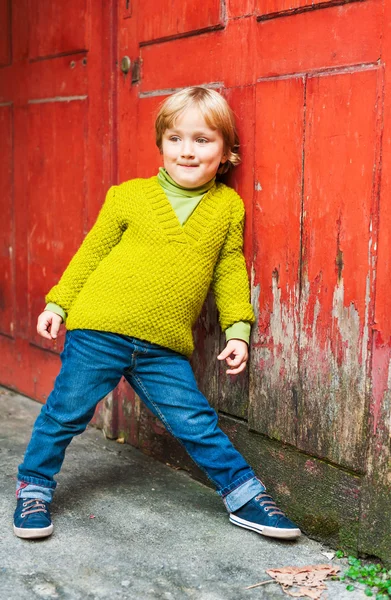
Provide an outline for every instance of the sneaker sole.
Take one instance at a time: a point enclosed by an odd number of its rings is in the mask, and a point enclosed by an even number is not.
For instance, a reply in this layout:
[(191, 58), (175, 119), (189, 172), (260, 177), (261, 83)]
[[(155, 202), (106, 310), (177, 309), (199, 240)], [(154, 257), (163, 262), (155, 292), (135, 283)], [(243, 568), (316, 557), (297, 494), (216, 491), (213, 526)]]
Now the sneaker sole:
[(291, 529), (276, 528), (272, 527), (258, 525), (240, 518), (232, 514), (231, 514), (229, 518), (230, 522), (237, 526), (245, 528), (256, 532), (261, 534), (265, 536), (277, 538), (282, 539), (294, 539), (300, 537), (301, 531), (299, 528)]
[(41, 538), (46, 537), (51, 535), (53, 531), (53, 523), (47, 527), (43, 528), (34, 528), (36, 529), (28, 528), (19, 528), (14, 525), (13, 528), (15, 535), (20, 538), (28, 539)]

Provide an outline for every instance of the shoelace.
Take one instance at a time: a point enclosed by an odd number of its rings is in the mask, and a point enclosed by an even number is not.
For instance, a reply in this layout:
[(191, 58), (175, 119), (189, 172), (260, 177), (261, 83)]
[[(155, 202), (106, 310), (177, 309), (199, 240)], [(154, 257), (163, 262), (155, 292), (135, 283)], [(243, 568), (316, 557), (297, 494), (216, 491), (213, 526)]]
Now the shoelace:
[(264, 507), (265, 511), (267, 512), (271, 511), (270, 516), (276, 515), (280, 515), (285, 516), (285, 515), (281, 509), (276, 505), (274, 501), (269, 495), (265, 493), (261, 493), (255, 497), (255, 500), (259, 502), (262, 507)]
[(21, 513), (21, 517), (23, 518), (27, 515), (38, 512), (42, 512), (47, 513), (47, 511), (45, 507), (45, 505), (42, 500), (38, 499), (30, 499), (23, 502), (24, 511)]

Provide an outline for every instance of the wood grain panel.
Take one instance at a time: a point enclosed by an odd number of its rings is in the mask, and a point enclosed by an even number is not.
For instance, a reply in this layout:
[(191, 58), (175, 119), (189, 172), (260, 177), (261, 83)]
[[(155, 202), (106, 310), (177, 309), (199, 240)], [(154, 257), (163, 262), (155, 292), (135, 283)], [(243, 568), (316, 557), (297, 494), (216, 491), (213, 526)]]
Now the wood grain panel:
[(155, 97), (142, 98), (139, 103), (138, 108), (137, 131), (137, 177), (149, 177), (157, 173), (160, 166), (163, 166), (163, 162), (155, 141), (155, 129), (154, 125), (159, 106), (166, 96), (153, 96)]
[[(379, 225), (378, 256), (376, 286), (376, 306), (375, 321), (378, 332), (377, 345), (388, 344), (391, 351), (391, 296), (390, 292), (391, 272), (391, 166), (391, 82), (387, 70), (384, 85), (384, 109), (382, 158), (381, 183), (379, 207)], [(389, 70), (391, 59), (391, 6), (388, 2), (385, 8), (385, 31), (383, 52), (386, 65)], [(389, 384), (389, 390), (391, 394), (391, 378)]]
[(258, 317), (258, 327), (254, 326), (251, 360), (249, 426), (254, 430), (293, 444), (296, 440), (296, 408), (299, 389), (298, 372), (299, 276), (301, 200), (304, 103), (304, 79), (298, 78), (262, 82), (257, 85), (255, 160), (255, 194), (253, 212), (254, 251), (253, 256), (253, 291), (254, 303)]
[[(156, 0), (144, 0), (138, 4), (139, 39), (142, 44), (149, 43), (162, 39), (175, 37), (194, 32), (222, 27), (224, 23), (224, 12), (222, 9), (224, 5), (220, 0), (205, 0), (201, 3), (191, 2), (184, 2), (181, 0), (160, 0), (158, 9), (157, 10)], [(171, 64), (169, 68), (173, 68)]]
[(307, 88), (304, 206), (303, 219), (303, 274), (301, 296), (300, 376), (303, 385), (298, 408), (299, 422), (298, 448), (356, 470), (363, 466), (366, 443), (366, 431), (368, 346), (370, 333), (372, 264), (371, 259), (372, 199), (376, 141), (377, 99), (377, 69), (340, 75), (309, 78)]
[(220, 407), (221, 400), (220, 391), (220, 383), (219, 376), (220, 364), (216, 357), (220, 353), (219, 342), (219, 334), (220, 328), (218, 322), (218, 314), (213, 294), (209, 292), (200, 315), (194, 328), (195, 351), (192, 356), (191, 361), (192, 367), (199, 387), (201, 391), (206, 397), (213, 408), (217, 411)]
[(1, 31), (0, 40), (0, 67), (5, 66), (10, 64), (11, 60), (11, 5), (10, 0), (0, 0), (0, 33)]
[(14, 310), (15, 295), (14, 278), (14, 256), (15, 250), (13, 208), (13, 182), (12, 178), (13, 168), (13, 106), (0, 106), (0, 136), (2, 148), (2, 157), (0, 163), (0, 212), (1, 216), (0, 229), (0, 272), (1, 276), (0, 283), (0, 333), (13, 336), (15, 319)]
[(391, 62), (391, 4), (387, 1), (384, 5), (384, 30), (382, 54), (385, 65), (384, 83), (382, 91), (384, 106), (384, 117), (381, 121), (382, 128), (380, 164), (381, 171), (377, 175), (378, 192), (377, 196), (379, 203), (377, 207), (378, 219), (378, 231), (376, 273), (376, 292), (372, 347), (371, 382), (371, 400), (369, 410), (369, 450), (367, 456), (367, 474), (361, 508), (362, 514), (359, 539), (362, 547), (368, 554), (382, 557), (386, 564), (390, 562), (391, 553), (390, 518), (391, 476), (391, 319), (391, 296), (390, 292), (391, 270), (391, 80), (387, 71)]
[(255, 0), (229, 0), (227, 3), (227, 13), (229, 18), (241, 17), (253, 14), (254, 10)]
[(255, 65), (257, 78), (302, 72), (332, 67), (355, 65), (367, 62), (375, 62), (380, 58), (382, 23), (382, 4), (377, 0), (340, 5), (323, 10), (311, 11), (284, 18), (257, 22), (255, 43), (257, 59)]
[[(225, 89), (223, 93), (235, 114), (240, 143), (239, 149), (242, 161), (241, 165), (237, 166), (224, 181), (239, 193), (243, 200), (246, 212), (244, 235), (244, 252), (249, 273), (251, 269), (253, 250), (252, 246), (253, 224), (252, 212), (253, 208), (254, 184), (254, 154), (255, 132), (254, 124), (255, 120), (255, 90), (253, 86)], [(226, 363), (220, 364), (219, 393), (219, 399), (218, 406), (220, 411), (244, 419), (248, 419), (249, 373), (248, 367), (244, 373), (237, 376), (226, 375)], [(225, 335), (223, 334), (220, 341), (221, 351), (225, 346)]]
[[(141, 83), (141, 92), (146, 92), (216, 82), (224, 82), (224, 87), (228, 88), (245, 85), (254, 82), (257, 70), (255, 66), (259, 63), (260, 57), (255, 58), (254, 33), (259, 27), (254, 18), (230, 20), (224, 31), (217, 31), (153, 45), (142, 48), (141, 55), (143, 67), (143, 75)], [(253, 54), (255, 59), (248, 60)]]
[(45, 306), (44, 296), (59, 279), (68, 263), (79, 246), (87, 230), (85, 209), (87, 192), (85, 179), (88, 106), (86, 101), (73, 101), (52, 103), (29, 104), (28, 139), (28, 205), (29, 233), (26, 242), (28, 257), (28, 285), (30, 324), (30, 339), (43, 346), (51, 348), (52, 344), (39, 337), (35, 330), (37, 317)]
[(39, 59), (82, 51), (89, 47), (86, 28), (87, 20), (87, 0), (69, 0), (65, 2), (58, 0), (52, 0), (48, 2), (43, 2), (39, 0), (29, 0), (28, 6), (29, 34), (29, 60)]
[[(303, 9), (317, 8), (321, 4), (324, 9), (337, 3), (344, 4), (345, 0), (322, 0), (255, 0), (256, 12), (259, 15), (277, 15), (281, 13), (294, 12)], [(359, 1), (357, 0), (349, 0), (352, 1)]]
[[(12, 66), (0, 70), (0, 103), (13, 105), (13, 173), (13, 229), (15, 233), (14, 312), (14, 337), (0, 335), (1, 381), (40, 401), (44, 401), (52, 387), (59, 365), (58, 354), (61, 350), (62, 340), (52, 344), (37, 340), (35, 330), (37, 317), (44, 304), (44, 295), (58, 279), (96, 216), (109, 186), (113, 181), (113, 162), (112, 157), (114, 112), (112, 106), (115, 98), (113, 44), (116, 33), (111, 19), (113, 8), (110, 2), (88, 3), (94, 10), (86, 11), (87, 2), (43, 2), (23, 0), (12, 3)], [(7, 146), (2, 144), (2, 167), (7, 164)], [(77, 103), (84, 106), (78, 111)], [(80, 53), (70, 57), (65, 54)], [(2, 283), (6, 281), (1, 272)]]

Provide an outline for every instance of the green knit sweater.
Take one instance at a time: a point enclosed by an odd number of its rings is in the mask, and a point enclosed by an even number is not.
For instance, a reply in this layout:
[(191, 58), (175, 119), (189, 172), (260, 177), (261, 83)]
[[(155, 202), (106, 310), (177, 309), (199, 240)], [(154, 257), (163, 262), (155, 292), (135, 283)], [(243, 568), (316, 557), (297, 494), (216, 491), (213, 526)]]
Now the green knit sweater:
[(192, 328), (202, 308), (208, 289), (212, 285), (223, 330), (239, 321), (254, 322), (254, 314), (249, 299), (249, 284), (242, 248), (244, 209), (242, 201), (235, 191), (221, 183), (215, 184), (202, 198), (183, 227), (155, 176), (149, 179), (135, 179), (110, 188), (96, 222), (68, 266), (59, 282), (46, 296), (46, 302), (59, 304), (68, 315), (67, 326), (69, 330), (83, 328), (121, 333), (150, 341), (190, 356), (193, 350)]

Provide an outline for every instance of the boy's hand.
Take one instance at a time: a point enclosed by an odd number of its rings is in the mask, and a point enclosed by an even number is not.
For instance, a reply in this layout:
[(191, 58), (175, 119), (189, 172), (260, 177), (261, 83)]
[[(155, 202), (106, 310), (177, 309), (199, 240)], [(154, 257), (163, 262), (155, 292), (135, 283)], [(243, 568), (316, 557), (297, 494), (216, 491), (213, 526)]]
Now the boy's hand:
[(37, 330), (38, 334), (47, 339), (51, 340), (56, 339), (62, 320), (61, 316), (49, 310), (45, 310), (39, 315), (37, 325)]
[(217, 356), (218, 360), (226, 360), (227, 365), (231, 368), (226, 371), (227, 374), (236, 375), (243, 371), (246, 367), (247, 362), (248, 358), (248, 346), (246, 342), (242, 340), (236, 339), (232, 339), (228, 341), (228, 342), (224, 350)]

